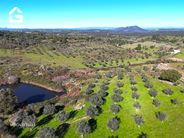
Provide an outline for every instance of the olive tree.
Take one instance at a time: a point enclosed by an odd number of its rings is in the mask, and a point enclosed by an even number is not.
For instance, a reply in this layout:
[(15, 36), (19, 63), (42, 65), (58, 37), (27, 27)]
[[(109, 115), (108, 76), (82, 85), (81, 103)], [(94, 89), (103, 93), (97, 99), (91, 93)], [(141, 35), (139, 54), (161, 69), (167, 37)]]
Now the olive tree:
[(141, 107), (141, 106), (139, 102), (135, 102), (133, 105), (135, 108), (140, 109)]
[(111, 97), (114, 102), (119, 102), (123, 100), (123, 97), (121, 95), (114, 93), (116, 94), (112, 95), (112, 97)]
[(167, 95), (172, 95), (173, 93), (173, 91), (169, 88), (162, 90), (163, 93)]
[(89, 99), (92, 105), (98, 106), (102, 106), (100, 105), (104, 104), (104, 100), (99, 94), (96, 94), (92, 95)]
[(161, 120), (159, 121), (164, 121), (166, 118), (166, 114), (162, 112), (158, 111), (160, 112), (156, 112), (155, 114), (157, 119)]
[(85, 121), (83, 120), (77, 124), (77, 131), (82, 135), (89, 134), (91, 131), (91, 126), (90, 126), (88, 121)]
[(135, 121), (138, 126), (141, 126), (139, 125), (144, 124), (144, 120), (142, 116), (140, 115), (135, 115), (134, 118)]
[(153, 100), (152, 104), (156, 106), (154, 107), (158, 107), (160, 105), (160, 101), (157, 99), (153, 99)]
[(58, 138), (55, 133), (55, 130), (54, 129), (49, 127), (44, 127), (46, 128), (43, 128), (39, 131), (38, 138)]
[(62, 122), (63, 121), (65, 121), (69, 119), (70, 115), (70, 113), (66, 112), (68, 111), (63, 110), (59, 112), (58, 112), (56, 117), (57, 119), (58, 120)]
[(51, 115), (55, 113), (56, 109), (54, 105), (50, 104), (46, 105), (45, 104), (43, 111), (44, 114)]
[(119, 112), (121, 108), (121, 106), (117, 104), (113, 104), (112, 106), (111, 104), (110, 110), (115, 114)]
[(89, 106), (86, 110), (86, 114), (92, 118), (98, 115), (99, 115), (99, 111), (98, 108), (97, 108), (93, 106)]
[(152, 97), (156, 97), (157, 95), (157, 91), (153, 89), (149, 90), (149, 95)]
[(120, 122), (117, 118), (113, 118), (111, 119), (107, 122), (107, 126), (112, 130), (110, 131), (114, 131), (118, 129), (119, 127)]
[(138, 92), (133, 92), (132, 94), (132, 98), (135, 99), (139, 99), (140, 96)]

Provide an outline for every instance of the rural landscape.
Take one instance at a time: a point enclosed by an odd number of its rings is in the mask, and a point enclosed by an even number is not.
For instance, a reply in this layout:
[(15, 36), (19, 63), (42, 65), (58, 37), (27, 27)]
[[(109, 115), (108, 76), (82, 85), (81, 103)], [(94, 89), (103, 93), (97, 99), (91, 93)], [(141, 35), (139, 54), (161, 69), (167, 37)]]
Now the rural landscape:
[[(184, 32), (176, 30), (172, 31), (169, 30), (149, 31), (136, 26), (129, 27), (119, 28), (112, 30), (46, 30), (20, 30), (0, 31), (0, 81), (1, 85), (0, 100), (0, 110), (1, 114), (0, 125), (0, 133), (3, 138), (9, 137), (28, 138), (38, 137), (39, 138), (78, 138), (83, 137), (88, 138), (99, 138), (103, 137), (110, 138), (158, 138), (162, 137), (167, 138), (173, 137), (180, 138), (184, 136), (183, 128), (184, 110)], [(54, 94), (44, 99), (44, 91)], [(38, 89), (43, 89), (43, 93), (37, 93)], [(25, 98), (28, 93), (35, 93)]]

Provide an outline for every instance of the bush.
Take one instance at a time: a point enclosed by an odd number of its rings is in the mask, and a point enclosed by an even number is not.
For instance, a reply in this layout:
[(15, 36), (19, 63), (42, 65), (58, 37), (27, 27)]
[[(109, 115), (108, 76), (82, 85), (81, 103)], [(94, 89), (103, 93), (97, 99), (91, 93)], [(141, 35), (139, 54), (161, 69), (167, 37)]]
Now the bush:
[(120, 123), (118, 119), (117, 118), (113, 118), (109, 120), (107, 124), (108, 127), (113, 131), (117, 130), (119, 127), (119, 123)]
[(111, 105), (110, 109), (114, 114), (115, 112), (115, 114), (119, 112), (121, 108), (121, 106), (117, 104), (112, 104), (114, 105)]
[(173, 82), (175, 82), (179, 80), (182, 76), (178, 71), (174, 70), (166, 70), (162, 71), (162, 73), (160, 75), (159, 79), (168, 81)]
[(169, 88), (162, 90), (163, 93), (167, 95), (172, 95), (173, 93), (174, 92), (170, 89)]
[(157, 95), (157, 91), (153, 89), (149, 90), (149, 93), (151, 97), (156, 97)]
[(100, 105), (104, 104), (104, 100), (99, 94), (95, 94), (91, 96), (89, 100), (90, 100), (91, 104), (97, 106), (102, 106)]
[(92, 106), (89, 106), (86, 110), (86, 114), (92, 118), (98, 115), (99, 115), (99, 111), (96, 107)]
[(164, 121), (166, 117), (166, 114), (162, 112), (156, 112), (155, 114), (157, 119), (161, 120), (159, 121)]
[(114, 102), (119, 102), (123, 100), (123, 96), (122, 98), (121, 95), (117, 94), (115, 94), (111, 97)]
[(83, 120), (77, 124), (77, 130), (81, 135), (88, 134), (91, 132), (91, 127), (88, 122), (89, 121), (85, 121)]
[(154, 105), (157, 107), (160, 105), (160, 101), (158, 99), (154, 99), (152, 103)]

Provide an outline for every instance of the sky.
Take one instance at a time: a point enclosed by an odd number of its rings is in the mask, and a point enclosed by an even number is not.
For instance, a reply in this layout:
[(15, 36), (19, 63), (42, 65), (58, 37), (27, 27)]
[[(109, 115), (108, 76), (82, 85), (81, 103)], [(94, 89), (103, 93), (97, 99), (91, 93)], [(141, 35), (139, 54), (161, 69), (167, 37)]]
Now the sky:
[[(118, 27), (131, 26), (136, 25), (144, 28), (151, 27), (184, 27), (184, 0), (0, 0), (0, 27), (17, 28), (69, 28), (92, 27)], [(22, 11), (21, 15), (23, 16), (23, 22), (20, 23), (10, 22), (10, 17), (17, 21), (16, 15), (21, 13), (16, 12), (10, 15), (8, 14), (14, 7), (18, 7)]]

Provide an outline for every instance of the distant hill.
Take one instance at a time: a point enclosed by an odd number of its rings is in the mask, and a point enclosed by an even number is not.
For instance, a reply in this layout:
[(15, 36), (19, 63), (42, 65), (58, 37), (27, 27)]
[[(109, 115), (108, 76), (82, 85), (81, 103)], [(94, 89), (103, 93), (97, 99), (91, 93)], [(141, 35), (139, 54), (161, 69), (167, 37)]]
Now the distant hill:
[(144, 29), (137, 26), (129, 26), (127, 27), (121, 27), (114, 29), (117, 31), (130, 32), (138, 32), (139, 33), (146, 32), (148, 31)]

